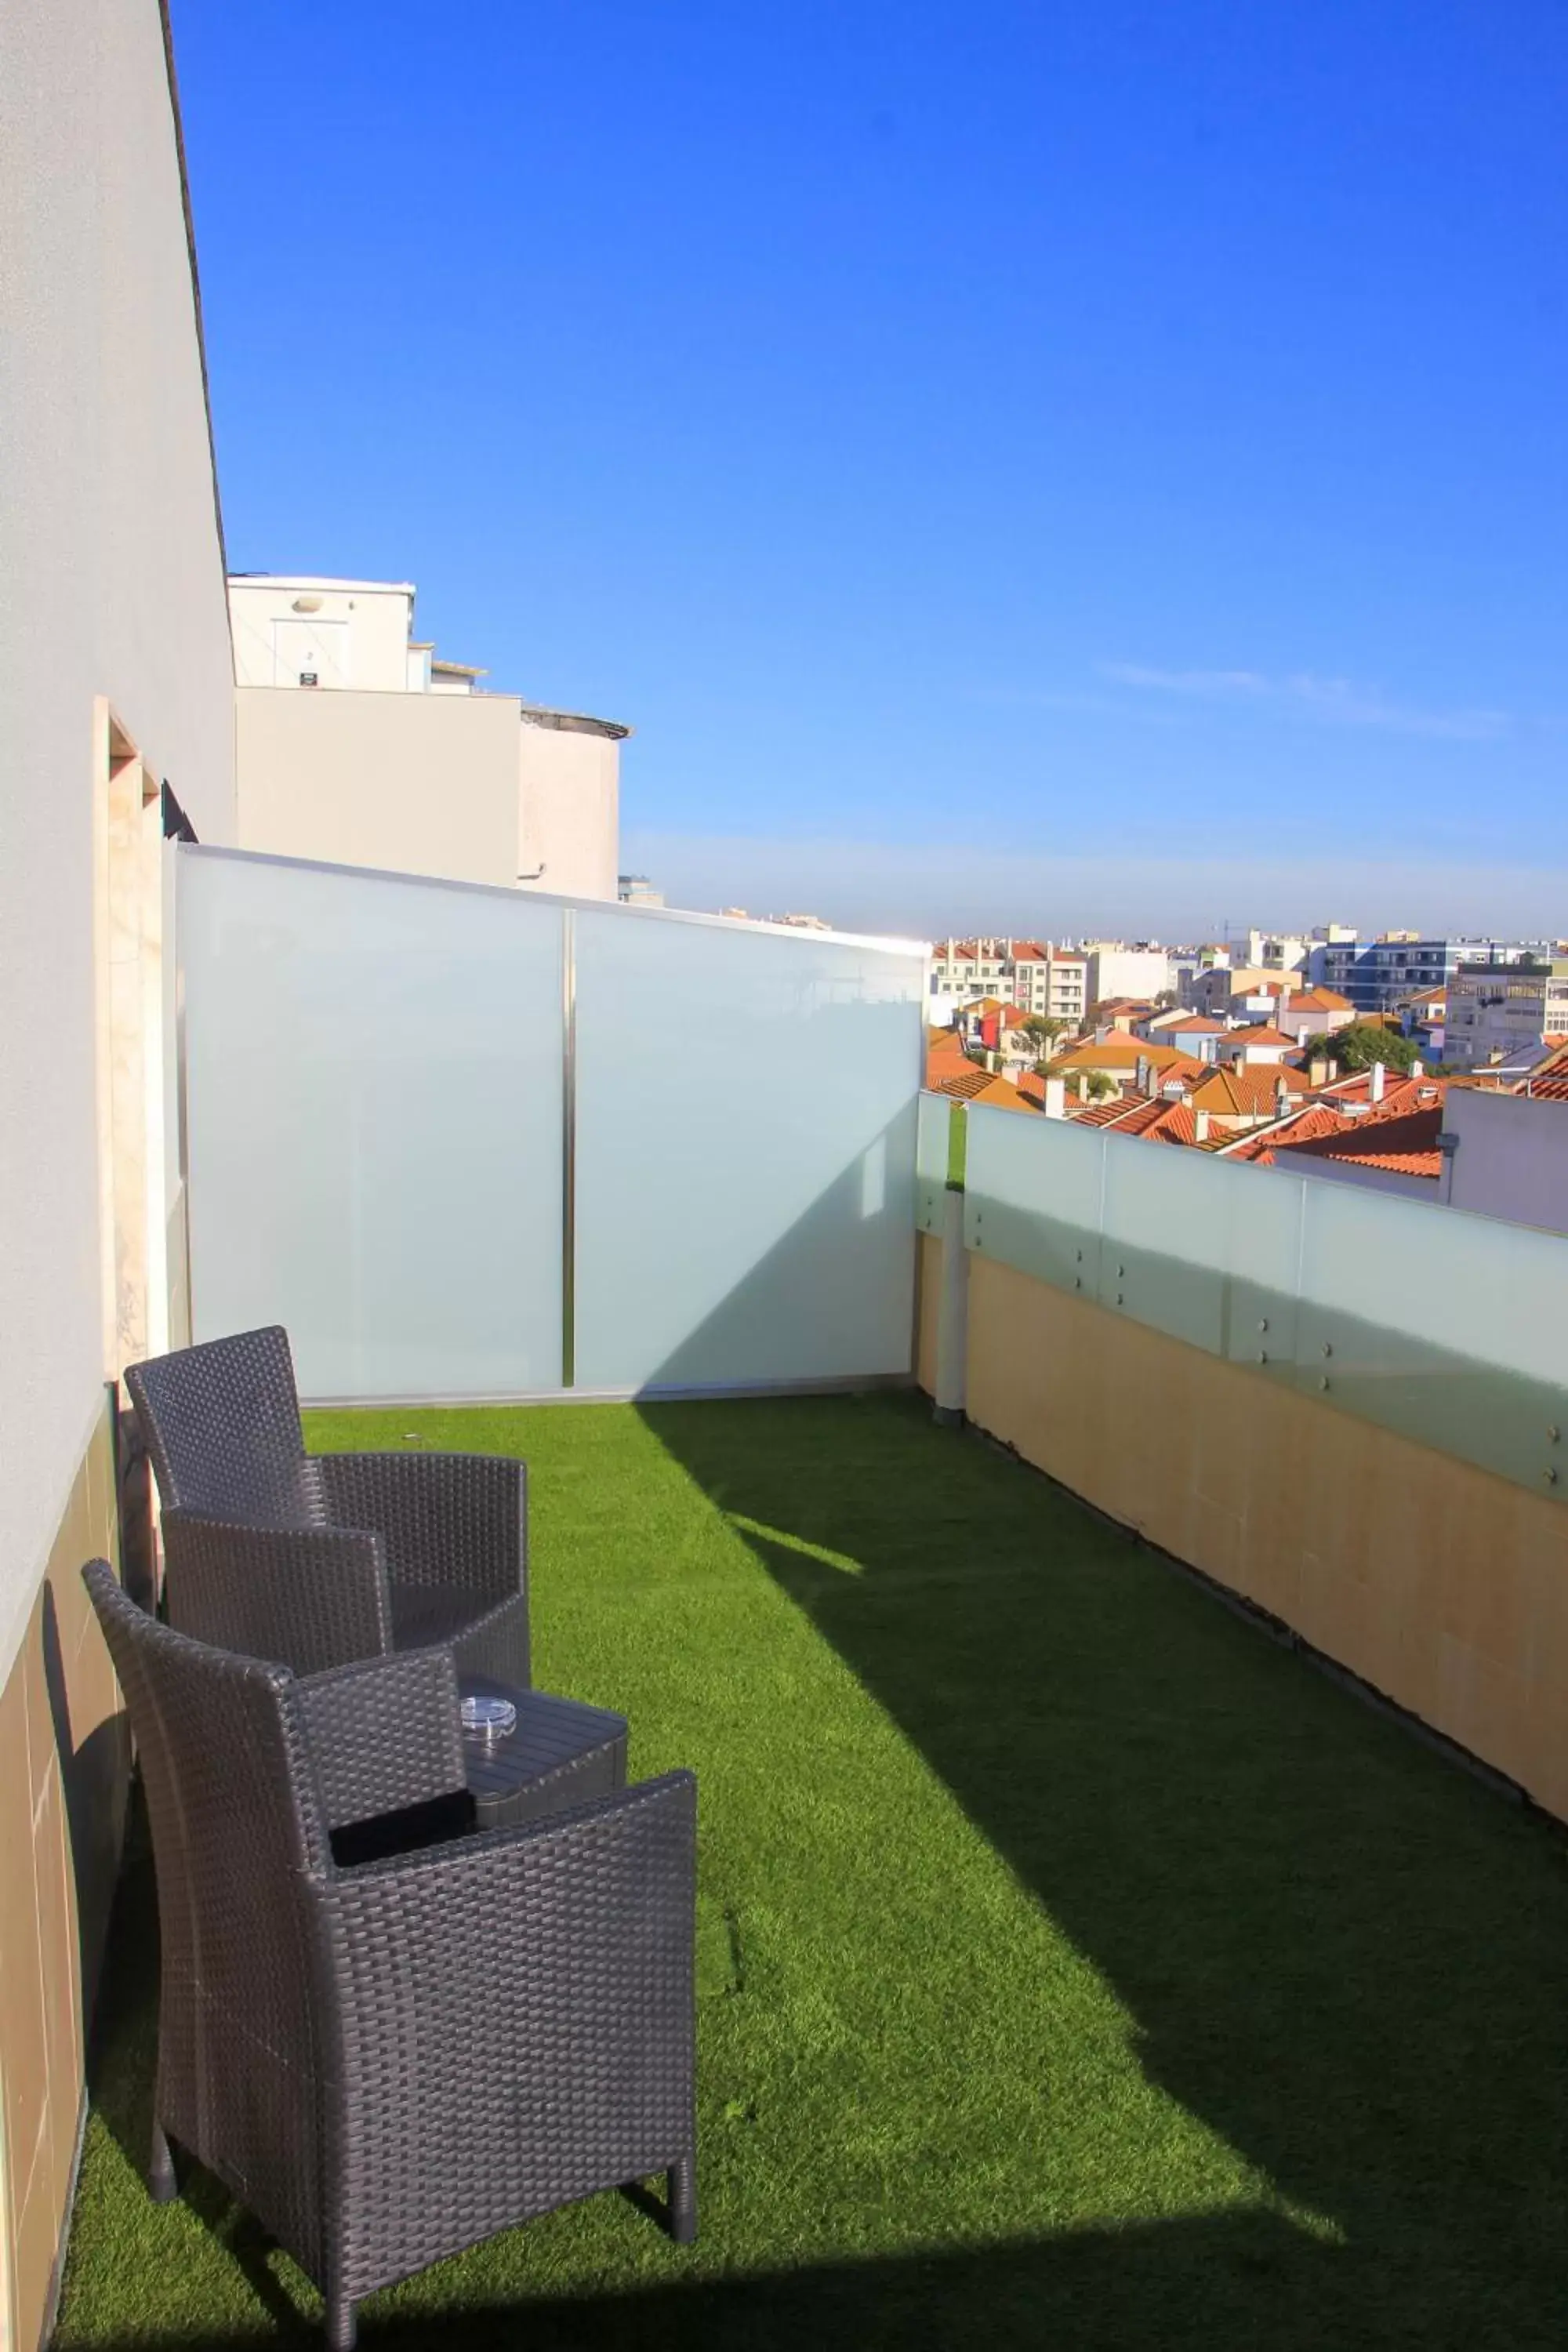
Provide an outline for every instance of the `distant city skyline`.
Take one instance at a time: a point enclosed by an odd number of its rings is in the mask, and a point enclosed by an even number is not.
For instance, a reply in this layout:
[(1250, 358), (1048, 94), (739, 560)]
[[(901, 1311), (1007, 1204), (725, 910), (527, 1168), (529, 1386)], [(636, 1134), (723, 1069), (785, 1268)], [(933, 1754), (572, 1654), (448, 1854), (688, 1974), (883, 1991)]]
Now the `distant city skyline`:
[(623, 835), (623, 865), (646, 875), (673, 908), (796, 907), (822, 915), (837, 928), (933, 938), (972, 933), (1200, 940), (1257, 928), (1295, 932), (1332, 921), (1353, 925), (1362, 934), (1409, 927), (1434, 936), (1557, 938), (1568, 935), (1568, 877), (1527, 866), (1476, 864), (1462, 869), (1418, 858), (1351, 874), (1335, 859), (1305, 857), (1261, 861), (1129, 857), (1002, 856), (982, 845), (783, 840), (727, 835), (679, 835), (638, 830)]

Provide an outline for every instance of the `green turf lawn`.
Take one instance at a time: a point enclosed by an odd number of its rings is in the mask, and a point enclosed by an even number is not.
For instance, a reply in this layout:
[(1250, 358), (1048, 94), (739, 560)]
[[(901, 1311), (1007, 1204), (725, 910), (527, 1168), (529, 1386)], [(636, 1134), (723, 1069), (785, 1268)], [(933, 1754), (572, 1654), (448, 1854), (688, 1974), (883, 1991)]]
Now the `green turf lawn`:
[[(635, 1777), (689, 1763), (700, 1776), (700, 2241), (681, 2250), (614, 2192), (496, 2240), (365, 2306), (366, 2346), (895, 2347), (1542, 2347), (1564, 2341), (1568, 1884), (1560, 1838), (1234, 1617), (1152, 1555), (973, 1436), (936, 1431), (916, 1397), (858, 1400), (315, 1416), (318, 1447), (422, 1443), (522, 1454), (531, 1461), (538, 1681), (630, 1714)], [(58, 2339), (60, 2347), (294, 2341), (319, 2306), (298, 2275), (201, 2175), (175, 2207), (154, 2209), (139, 2182), (153, 2042), (148, 1865), (132, 1857), (108, 1965), (97, 2081)]]

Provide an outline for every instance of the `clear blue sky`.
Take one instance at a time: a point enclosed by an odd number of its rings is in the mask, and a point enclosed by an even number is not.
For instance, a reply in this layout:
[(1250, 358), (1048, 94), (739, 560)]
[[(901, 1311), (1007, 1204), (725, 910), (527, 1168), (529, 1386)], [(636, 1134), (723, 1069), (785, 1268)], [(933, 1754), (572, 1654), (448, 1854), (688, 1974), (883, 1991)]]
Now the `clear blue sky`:
[(229, 555), (234, 567), (415, 579), (422, 632), (509, 690), (630, 720), (622, 805), (626, 849), (687, 903), (800, 904), (891, 928), (1212, 929), (1220, 918), (1568, 927), (1568, 11), (1555, 0), (1203, 0), (769, 5), (763, 0), (476, 0), (442, 10), (394, 0), (174, 2)]

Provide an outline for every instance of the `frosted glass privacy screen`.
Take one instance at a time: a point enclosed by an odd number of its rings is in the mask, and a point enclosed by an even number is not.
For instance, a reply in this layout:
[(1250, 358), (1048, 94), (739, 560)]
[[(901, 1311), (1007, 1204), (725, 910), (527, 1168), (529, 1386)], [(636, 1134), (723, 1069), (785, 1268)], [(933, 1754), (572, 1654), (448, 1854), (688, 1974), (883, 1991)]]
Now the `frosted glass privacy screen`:
[(581, 1388), (677, 1388), (907, 1373), (911, 1355), (917, 1094), (923, 1048), (924, 955), (808, 934), (786, 936), (584, 908), (576, 914), (576, 1384)]
[(561, 1368), (563, 916), (558, 905), (517, 895), (184, 847), (179, 856), (178, 926), (183, 982), (194, 1334), (199, 1339), (275, 1321), (289, 1328), (302, 1393), (315, 1398), (509, 1395), (558, 1386)]

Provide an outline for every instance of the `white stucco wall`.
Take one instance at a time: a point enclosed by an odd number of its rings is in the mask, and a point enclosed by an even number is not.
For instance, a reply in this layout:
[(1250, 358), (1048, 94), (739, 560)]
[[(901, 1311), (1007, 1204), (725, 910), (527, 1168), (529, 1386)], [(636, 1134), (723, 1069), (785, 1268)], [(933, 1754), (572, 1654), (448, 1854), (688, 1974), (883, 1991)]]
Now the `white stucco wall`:
[(238, 844), (250, 850), (513, 887), (520, 871), (518, 793), (519, 701), (511, 697), (340, 692), (242, 688), (237, 692)]
[(1158, 951), (1091, 948), (1088, 960), (1088, 995), (1092, 1003), (1121, 996), (1152, 999), (1173, 986), (1169, 959)]
[(1450, 1087), (1444, 1107), (1444, 1131), (1458, 1140), (1446, 1169), (1450, 1204), (1496, 1217), (1568, 1234), (1568, 1103), (1488, 1093), (1470, 1087)]
[[(412, 585), (268, 575), (237, 575), (229, 581), (237, 681), (240, 686), (285, 687), (295, 692), (335, 690), (407, 691), (410, 686), (408, 645), (415, 597)], [(311, 664), (320, 680), (316, 689), (300, 688), (298, 682), (307, 646), (320, 657)]]
[(618, 741), (601, 733), (572, 730), (531, 720), (525, 712), (521, 727), (520, 764), (521, 871), (531, 873), (544, 866), (536, 887), (546, 892), (616, 900), (618, 861)]
[(0, 15), (0, 1323), (6, 1347), (0, 1372), (0, 1671), (8, 1666), (105, 1380), (97, 1154), (94, 904), (95, 698), (103, 697), (158, 778), (167, 777), (204, 838), (224, 843), (234, 832), (232, 671), (222, 568), (174, 129), (157, 0), (5, 0)]

